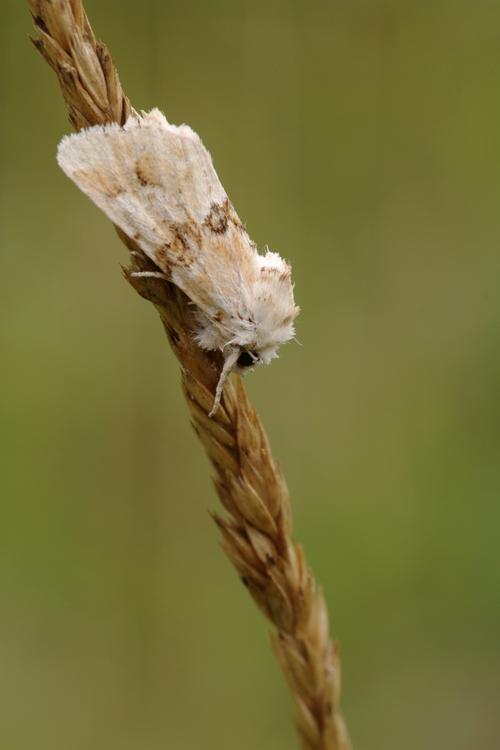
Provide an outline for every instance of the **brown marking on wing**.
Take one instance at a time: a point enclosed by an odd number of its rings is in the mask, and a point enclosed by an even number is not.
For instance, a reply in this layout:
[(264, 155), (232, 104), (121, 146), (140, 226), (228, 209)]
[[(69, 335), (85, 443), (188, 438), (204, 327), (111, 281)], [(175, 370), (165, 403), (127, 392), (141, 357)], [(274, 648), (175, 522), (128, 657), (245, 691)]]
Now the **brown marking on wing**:
[(203, 224), (211, 229), (216, 234), (222, 235), (226, 233), (229, 223), (231, 223), (238, 228), (244, 228), (241, 222), (228, 198), (226, 198), (222, 204), (216, 203), (212, 203), (209, 212), (204, 220)]
[(177, 225), (173, 225), (174, 236), (173, 245), (174, 250), (180, 255), (184, 254), (184, 253), (189, 251), (190, 248), (187, 234), (184, 227)]
[(141, 186), (145, 187), (149, 185), (153, 186), (157, 186), (161, 184), (159, 179), (157, 167), (152, 157), (146, 154), (135, 163), (135, 174)]
[(142, 172), (140, 167), (136, 167), (135, 172), (136, 176), (138, 180), (142, 186), (146, 186), (149, 184), (148, 181)]
[(172, 259), (176, 264), (188, 267), (193, 264), (195, 255), (200, 252), (202, 243), (202, 235), (198, 224), (194, 221), (180, 223), (172, 223), (169, 228), (173, 235), (173, 239), (171, 245)]
[(171, 276), (171, 252), (170, 254), (171, 246), (168, 242), (156, 249), (155, 256), (155, 261), (158, 266), (166, 275)]
[(84, 191), (99, 192), (111, 198), (116, 197), (124, 191), (120, 183), (112, 173), (96, 169), (81, 169), (74, 172), (72, 176), (74, 180)]
[(222, 204), (212, 203), (210, 210), (203, 223), (211, 229), (215, 234), (224, 234), (227, 230), (229, 218), (228, 215), (228, 201), (227, 200)]
[(155, 252), (155, 259), (160, 268), (170, 275), (173, 266), (189, 267), (193, 264), (195, 255), (199, 250), (202, 241), (202, 237), (199, 228), (195, 222), (185, 223), (173, 223), (165, 220), (164, 225), (166, 234), (171, 237), (170, 241), (165, 242), (158, 247)]

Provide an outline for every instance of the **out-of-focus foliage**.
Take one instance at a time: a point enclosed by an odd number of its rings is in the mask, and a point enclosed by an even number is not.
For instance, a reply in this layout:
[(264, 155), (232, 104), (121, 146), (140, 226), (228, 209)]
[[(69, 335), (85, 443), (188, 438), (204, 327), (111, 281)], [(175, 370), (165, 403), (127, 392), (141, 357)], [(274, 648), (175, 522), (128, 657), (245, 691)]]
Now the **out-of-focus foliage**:
[[(438, 748), (489, 750), (499, 744), (500, 520), (500, 7), (494, 2), (320, 1), (88, 0), (87, 10), (118, 64), (125, 88), (136, 108), (161, 107), (173, 123), (187, 122), (201, 134), (237, 209), (257, 243), (276, 249), (293, 262), (300, 316), (297, 345), (286, 346), (279, 361), (248, 378), (248, 386), (264, 418), (292, 490), (297, 532), (328, 596), (334, 633), (341, 639), (344, 667), (343, 707), (357, 750)], [(29, 47), (29, 16), (22, 2), (3, 1), (0, 26), (2, 57), (0, 144), (1, 338), (0, 745), (12, 749), (133, 750), (192, 749), (284, 750), (294, 746), (291, 707), (266, 641), (266, 626), (219, 550), (217, 534), (205, 510), (216, 505), (205, 460), (186, 419), (177, 370), (153, 310), (130, 290), (119, 274), (125, 254), (109, 223), (58, 171), (54, 156), (57, 142), (68, 127), (54, 76)]]

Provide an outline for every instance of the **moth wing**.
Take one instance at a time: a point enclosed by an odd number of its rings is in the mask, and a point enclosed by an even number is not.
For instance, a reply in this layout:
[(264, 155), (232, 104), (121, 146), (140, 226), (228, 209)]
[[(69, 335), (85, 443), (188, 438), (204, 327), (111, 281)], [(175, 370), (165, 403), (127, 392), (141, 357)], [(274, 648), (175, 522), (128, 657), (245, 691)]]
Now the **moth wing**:
[(123, 127), (115, 123), (104, 126), (96, 126), (63, 138), (58, 149), (58, 163), (71, 180), (121, 229), (210, 317), (228, 313), (224, 308), (226, 300), (246, 297), (246, 284), (256, 267), (256, 252), (227, 197), (213, 166), (211, 158), (197, 134), (185, 125), (171, 126), (159, 110), (153, 110), (141, 117), (132, 116)]

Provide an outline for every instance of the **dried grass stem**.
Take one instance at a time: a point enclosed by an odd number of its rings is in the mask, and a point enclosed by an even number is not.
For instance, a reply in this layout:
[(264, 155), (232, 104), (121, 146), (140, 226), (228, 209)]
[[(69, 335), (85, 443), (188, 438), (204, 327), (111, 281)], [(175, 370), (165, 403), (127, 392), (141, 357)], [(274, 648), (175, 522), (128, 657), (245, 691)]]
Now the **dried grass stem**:
[[(222, 546), (256, 604), (276, 629), (271, 638), (274, 652), (288, 683), (297, 708), (297, 727), (304, 750), (350, 750), (351, 746), (339, 708), (340, 684), (340, 660), (337, 646), (330, 638), (327, 611), (323, 594), (305, 560), (302, 548), (292, 541), (292, 520), (288, 490), (284, 479), (273, 458), (264, 428), (238, 377), (226, 386), (221, 406), (213, 419), (209, 417), (221, 362), (219, 355), (202, 352), (193, 339), (193, 314), (189, 301), (179, 289), (158, 279), (132, 277), (132, 271), (156, 270), (154, 265), (127, 236), (118, 230), (121, 239), (131, 252), (131, 264), (123, 274), (138, 293), (156, 307), (173, 350), (182, 367), (182, 388), (190, 410), (192, 424), (213, 466), (215, 487), (226, 514), (213, 516), (222, 536)], [(57, 75), (73, 128), (77, 129), (110, 122), (124, 123), (132, 110), (106, 46), (96, 39), (80, 0), (29, 0), (37, 35), (33, 43)]]

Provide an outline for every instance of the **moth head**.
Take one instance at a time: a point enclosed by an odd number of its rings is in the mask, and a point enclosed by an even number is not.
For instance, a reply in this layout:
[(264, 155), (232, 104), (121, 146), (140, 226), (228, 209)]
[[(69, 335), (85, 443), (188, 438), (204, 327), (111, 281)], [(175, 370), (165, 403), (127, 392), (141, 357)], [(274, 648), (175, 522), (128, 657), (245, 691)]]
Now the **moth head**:
[(261, 363), (261, 360), (257, 352), (243, 347), (239, 349), (238, 357), (236, 361), (235, 368), (242, 372), (249, 371), (256, 365)]
[(217, 387), (213, 407), (209, 416), (214, 414), (220, 402), (224, 385), (230, 373), (234, 371), (244, 374), (260, 364), (268, 364), (276, 357), (280, 346), (295, 337), (294, 321), (300, 311), (294, 302), (290, 267), (279, 255), (268, 251), (265, 256), (258, 256), (258, 265), (253, 283), (244, 291), (244, 313), (233, 318), (232, 339), (222, 347), (224, 355), (224, 364)]
[(239, 372), (244, 373), (252, 370), (255, 366), (263, 364), (269, 364), (274, 358), (278, 357), (277, 350), (280, 345), (275, 343), (259, 345), (258, 343), (244, 345), (239, 347), (238, 357), (235, 364), (234, 369)]
[(226, 346), (223, 351), (224, 353), (224, 364), (220, 374), (218, 383), (216, 389), (213, 406), (209, 414), (210, 417), (214, 415), (220, 403), (225, 382), (232, 371), (243, 373), (248, 371), (262, 362), (257, 351), (244, 345), (231, 344)]
[[(274, 341), (275, 337), (270, 340), (266, 337), (261, 345), (257, 342), (251, 342), (238, 344), (234, 343), (224, 348), (224, 364), (220, 374), (216, 390), (213, 406), (209, 414), (210, 417), (214, 415), (220, 403), (224, 386), (227, 379), (232, 371), (243, 374), (252, 370), (257, 366), (263, 364), (269, 364), (272, 360), (278, 356), (277, 351), (280, 344), (284, 342), (279, 335), (279, 341)], [(293, 324), (290, 332), (288, 329), (285, 341), (290, 339), (294, 335)]]
[(254, 285), (252, 312), (255, 329), (253, 343), (253, 350), (257, 355), (261, 363), (268, 364), (277, 356), (277, 352), (280, 346), (293, 338), (295, 334), (294, 323), (300, 309), (295, 305), (291, 275), (291, 267), (277, 254), (269, 251), (263, 256), (259, 256), (259, 274)]

